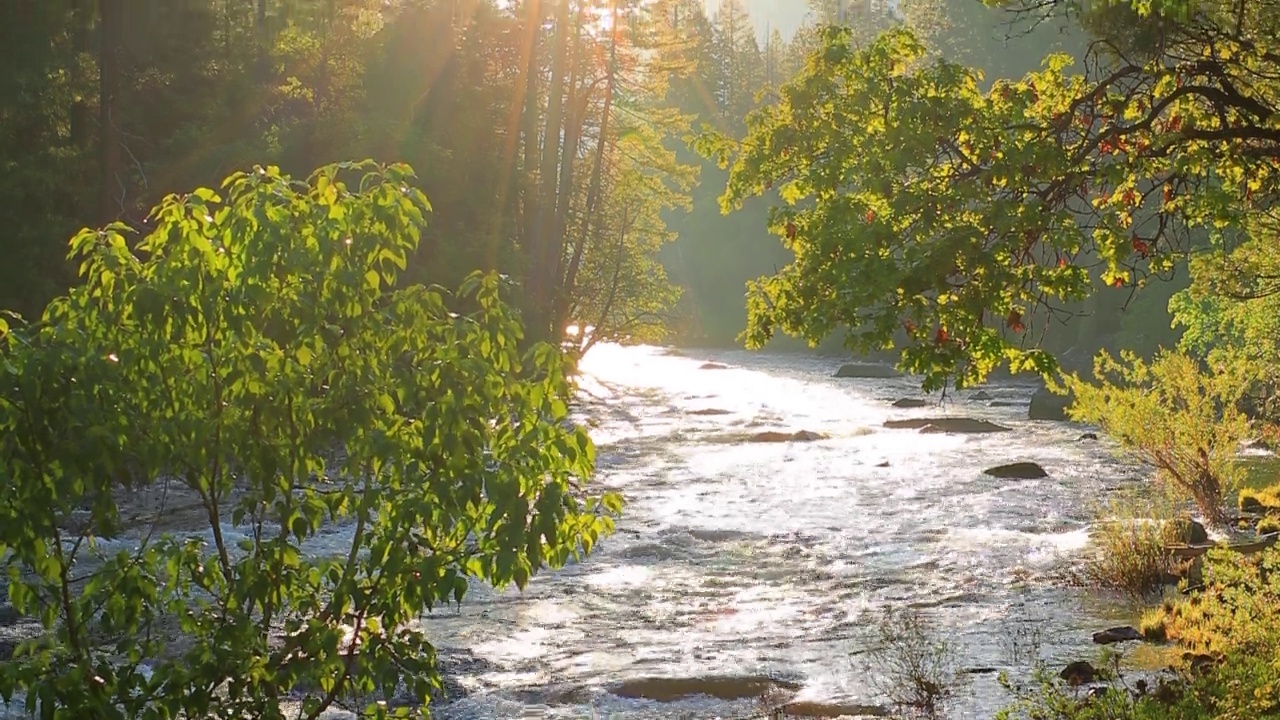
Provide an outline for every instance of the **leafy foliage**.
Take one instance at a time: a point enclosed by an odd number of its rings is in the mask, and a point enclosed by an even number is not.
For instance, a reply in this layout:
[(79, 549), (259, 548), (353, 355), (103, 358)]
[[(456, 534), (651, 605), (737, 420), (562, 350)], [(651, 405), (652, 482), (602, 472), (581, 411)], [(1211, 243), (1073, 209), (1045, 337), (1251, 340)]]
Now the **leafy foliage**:
[(1236, 457), (1239, 446), (1249, 431), (1248, 420), (1235, 408), (1243, 387), (1238, 376), (1227, 373), (1205, 373), (1195, 360), (1178, 353), (1164, 352), (1149, 364), (1127, 351), (1118, 362), (1105, 352), (1095, 360), (1096, 385), (1071, 375), (1065, 384), (1076, 397), (1068, 412), (1073, 420), (1099, 424), (1126, 449), (1156, 468), (1158, 479), (1177, 496), (1193, 500), (1208, 521), (1223, 522), (1225, 493), (1237, 486), (1243, 474)]
[[(1168, 14), (1136, 12), (1140, 33), (1130, 37), (1128, 24), (1101, 22), (1097, 31), (1105, 37), (1088, 52), (1082, 73), (1068, 72), (1069, 57), (1050, 54), (1041, 71), (984, 89), (976, 72), (942, 61), (926, 61), (925, 47), (907, 31), (888, 32), (863, 51), (852, 48), (848, 31), (832, 28), (801, 74), (781, 90), (779, 102), (756, 113), (743, 140), (704, 139), (702, 149), (732, 166), (725, 207), (777, 186), (786, 204), (774, 211), (771, 226), (797, 254), (795, 262), (754, 286), (748, 340), (760, 345), (777, 329), (816, 341), (847, 326), (846, 344), (860, 350), (890, 346), (899, 327), (906, 330), (903, 366), (924, 374), (927, 387), (939, 387), (953, 373), (958, 384), (970, 383), (1006, 361), (1016, 370), (1052, 371), (1054, 361), (1035, 346), (1047, 323), (1064, 315), (1064, 307), (1095, 292), (1093, 267), (1102, 285), (1131, 291), (1173, 271), (1177, 254), (1190, 248), (1193, 230), (1240, 227), (1253, 208), (1266, 208), (1276, 193), (1277, 136), (1269, 124), (1280, 90), (1273, 81), (1251, 81), (1273, 71), (1274, 8), (1269, 0), (1240, 4), (1200, 3), (1191, 22)], [(1070, 1), (1038, 4), (1050, 16), (1074, 11)]]
[[(71, 240), (85, 283), (51, 303), (39, 324), (10, 328), (0, 360), (0, 540), (15, 610), (39, 617), (51, 636), (25, 644), (0, 671), (0, 695), (74, 717), (281, 717), (283, 698), (302, 697), (302, 716), (314, 718), (335, 702), (393, 698), (400, 686), (422, 703), (436, 677), (433, 648), (415, 621), (425, 610), (462, 599), (471, 581), (523, 587), (535, 572), (579, 558), (611, 529), (620, 498), (587, 496), (578, 485), (592, 473), (594, 449), (584, 431), (566, 427), (568, 382), (559, 350), (542, 344), (522, 351), (520, 323), (495, 276), (472, 275), (456, 295), (421, 286), (392, 289), (419, 237), (428, 207), (407, 166), (329, 165), (300, 183), (270, 167), (229, 176), (221, 194), (206, 189), (167, 198), (150, 214), (154, 229), (131, 250), (124, 225), (84, 231)], [(185, 499), (206, 530), (167, 532), (165, 515)], [(137, 517), (136, 494), (160, 498), (160, 510)], [(375, 717), (389, 714), (386, 702), (366, 708)]]

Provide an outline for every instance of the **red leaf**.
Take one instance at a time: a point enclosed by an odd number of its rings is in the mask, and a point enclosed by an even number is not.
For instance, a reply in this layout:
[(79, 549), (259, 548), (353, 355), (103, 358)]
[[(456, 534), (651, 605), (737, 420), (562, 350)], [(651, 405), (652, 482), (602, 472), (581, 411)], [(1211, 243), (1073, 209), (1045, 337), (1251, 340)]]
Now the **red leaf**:
[(1016, 309), (1011, 311), (1005, 322), (1013, 332), (1022, 333), (1025, 329), (1022, 319), (1021, 313)]
[(785, 229), (787, 238), (790, 239), (794, 239), (797, 233), (797, 229), (796, 225), (792, 222), (788, 222)]
[(865, 215), (865, 219), (867, 223), (871, 223), (875, 221), (876, 217), (876, 214), (874, 210), (868, 210)]
[(936, 344), (943, 344), (949, 342), (949, 332), (944, 328), (940, 327), (937, 331), (934, 339)]

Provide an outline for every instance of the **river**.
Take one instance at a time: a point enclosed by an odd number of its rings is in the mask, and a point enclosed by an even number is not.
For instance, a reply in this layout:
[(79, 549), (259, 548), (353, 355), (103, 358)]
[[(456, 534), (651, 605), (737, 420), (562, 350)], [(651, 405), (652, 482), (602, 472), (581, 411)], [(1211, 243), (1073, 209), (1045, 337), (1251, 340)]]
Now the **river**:
[[(915, 608), (956, 646), (961, 666), (1027, 672), (1029, 638), (1050, 666), (1093, 656), (1090, 632), (1127, 617), (1123, 606), (1046, 580), (1046, 572), (1085, 547), (1089, 522), (1109, 494), (1137, 480), (1141, 472), (1118, 461), (1105, 442), (1080, 441), (1081, 426), (1025, 419), (1034, 384), (1006, 382), (983, 387), (987, 400), (962, 392), (943, 406), (901, 411), (890, 406), (893, 399), (920, 395), (913, 379), (854, 380), (831, 377), (839, 362), (810, 355), (682, 351), (608, 345), (595, 347), (582, 361), (583, 421), (590, 422), (599, 453), (598, 487), (620, 491), (628, 501), (617, 531), (583, 562), (536, 577), (523, 592), (474, 589), (460, 608), (438, 611), (425, 622), (431, 637), (444, 649), (465, 649), (475, 656), (460, 680), (470, 695), (441, 711), (444, 718), (545, 717), (707, 718), (749, 716), (756, 701), (693, 697), (667, 702), (619, 697), (609, 691), (620, 681), (642, 678), (761, 674), (790, 679), (800, 686), (797, 701), (878, 705), (876, 669), (866, 667), (871, 622), (886, 608)], [(883, 429), (884, 420), (941, 414), (990, 419), (1012, 428), (1012, 433), (949, 435)], [(969, 674), (952, 709), (954, 717), (989, 718), (1008, 699), (992, 674)], [(1043, 480), (1000, 480), (982, 474), (989, 466), (1023, 460), (1041, 463), (1051, 476)], [(808, 443), (749, 444), (733, 438), (760, 430), (809, 430), (830, 438)], [(725, 369), (699, 369), (707, 360), (725, 364)]]

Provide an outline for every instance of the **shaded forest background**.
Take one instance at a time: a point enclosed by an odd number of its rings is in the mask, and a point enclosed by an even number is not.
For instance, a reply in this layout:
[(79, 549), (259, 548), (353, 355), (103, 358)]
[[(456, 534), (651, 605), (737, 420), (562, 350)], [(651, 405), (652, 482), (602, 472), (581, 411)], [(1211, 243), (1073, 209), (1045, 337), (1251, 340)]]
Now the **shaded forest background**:
[[(717, 203), (727, 175), (689, 149), (686, 139), (705, 125), (740, 135), (745, 117), (800, 67), (825, 22), (848, 22), (863, 43), (897, 22), (911, 26), (940, 55), (983, 70), (987, 80), (1018, 77), (1037, 67), (1048, 49), (1082, 53), (1087, 39), (1079, 26), (1038, 24), (972, 0), (904, 0), (895, 6), (812, 0), (805, 24), (791, 37), (754, 19), (740, 0), (726, 0), (709, 13), (701, 0), (567, 0), (563, 2), (475, 0), (13, 0), (0, 10), (0, 255), (0, 305), (31, 317), (76, 279), (66, 259), (66, 239), (82, 227), (119, 221), (145, 233), (148, 209), (169, 192), (184, 192), (260, 163), (301, 177), (322, 164), (361, 157), (414, 166), (434, 209), (421, 248), (409, 262), (407, 280), (453, 286), (474, 269), (498, 270), (518, 281), (525, 319), (535, 336), (551, 336), (567, 325), (592, 326), (591, 340), (664, 341), (700, 346), (733, 346), (745, 325), (744, 283), (787, 263), (789, 250), (766, 230), (767, 197), (727, 217)], [(1172, 343), (1166, 300), (1185, 283), (1173, 282), (1138, 297), (1088, 301), (1078, 322), (1051, 330), (1046, 346), (1084, 360), (1119, 333), (1138, 350)], [(776, 340), (777, 348), (802, 348), (798, 341)]]

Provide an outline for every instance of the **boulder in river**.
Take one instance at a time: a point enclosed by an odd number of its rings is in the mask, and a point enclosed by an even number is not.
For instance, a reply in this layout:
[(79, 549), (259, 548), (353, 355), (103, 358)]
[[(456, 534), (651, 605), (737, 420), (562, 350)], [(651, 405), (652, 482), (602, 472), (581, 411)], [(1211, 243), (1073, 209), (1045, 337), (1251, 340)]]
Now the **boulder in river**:
[(1041, 388), (1032, 395), (1029, 410), (1029, 419), (1036, 420), (1067, 421), (1066, 410), (1073, 400), (1071, 395), (1059, 395), (1046, 388)]
[(1033, 462), (1017, 462), (986, 469), (983, 474), (1004, 479), (1038, 479), (1048, 477), (1048, 474), (1043, 467)]
[(969, 399), (973, 401), (989, 401), (993, 399), (991, 395), (984, 391), (978, 391), (969, 396)]
[(629, 699), (645, 699), (660, 702), (670, 702), (692, 696), (708, 696), (727, 701), (762, 697), (777, 691), (799, 691), (800, 683), (759, 675), (739, 676), (697, 677), (658, 677), (640, 678), (619, 682), (610, 687), (609, 691), (616, 696)]
[(841, 366), (835, 374), (836, 378), (872, 378), (881, 379), (901, 377), (901, 373), (891, 366), (871, 363), (851, 363)]
[(909, 409), (921, 408), (928, 407), (931, 403), (927, 400), (916, 398), (901, 398), (892, 403), (892, 406), (896, 408)]
[(729, 369), (729, 366), (720, 363), (712, 362), (707, 362), (702, 364), (699, 369), (704, 370), (722, 370)]
[(1092, 432), (1088, 432), (1082, 434), (1078, 439), (1078, 441), (1097, 441), (1098, 437), (1097, 433)]
[(825, 439), (825, 435), (819, 433), (803, 430), (801, 430), (793, 433), (789, 433), (776, 431), (767, 431), (754, 434), (747, 439), (751, 442), (756, 443), (808, 442)]
[(1066, 682), (1069, 687), (1076, 687), (1093, 683), (1098, 673), (1093, 666), (1087, 661), (1075, 661), (1070, 663), (1059, 673), (1059, 677)]
[(1193, 519), (1184, 517), (1172, 521), (1176, 530), (1178, 539), (1185, 543), (1191, 545), (1197, 545), (1206, 543), (1210, 540), (1207, 531), (1203, 524)]
[(900, 420), (889, 420), (884, 423), (884, 427), (891, 429), (915, 429), (927, 434), (940, 433), (972, 434), (979, 433), (1005, 432), (1011, 429), (988, 421), (970, 418), (956, 417), (947, 418), (916, 418)]
[(1137, 641), (1141, 641), (1143, 637), (1139, 630), (1131, 626), (1118, 626), (1094, 633), (1091, 640), (1096, 644), (1107, 645), (1122, 642)]

